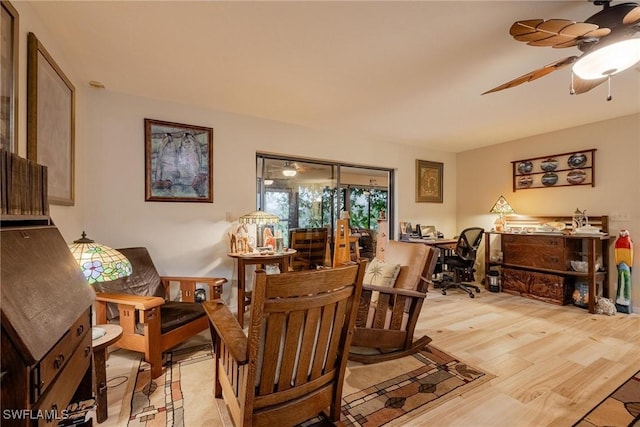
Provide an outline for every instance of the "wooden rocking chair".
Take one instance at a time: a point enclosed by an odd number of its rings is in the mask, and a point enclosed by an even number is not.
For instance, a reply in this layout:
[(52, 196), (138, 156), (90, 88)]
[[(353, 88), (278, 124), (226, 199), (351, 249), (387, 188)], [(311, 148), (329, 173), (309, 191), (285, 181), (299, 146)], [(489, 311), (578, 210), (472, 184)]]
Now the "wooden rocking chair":
[(424, 336), (414, 341), (413, 337), (418, 318), (438, 259), (439, 249), (423, 244), (388, 241), (386, 247), (378, 251), (378, 256), (384, 254), (384, 262), (402, 265), (394, 287), (367, 285), (363, 286), (349, 359), (363, 363), (374, 363), (407, 356), (418, 351), (431, 341), (430, 337)]
[(340, 268), (293, 272), (268, 276), (262, 271), (257, 271), (251, 308), (248, 337), (244, 335), (235, 317), (222, 300), (205, 302), (204, 307), (209, 317), (215, 357), (215, 397), (223, 397), (235, 426), (292, 426), (315, 417), (329, 407), (328, 417), (334, 421), (339, 420), (341, 409), (341, 396), (348, 354), (365, 265), (363, 263)]

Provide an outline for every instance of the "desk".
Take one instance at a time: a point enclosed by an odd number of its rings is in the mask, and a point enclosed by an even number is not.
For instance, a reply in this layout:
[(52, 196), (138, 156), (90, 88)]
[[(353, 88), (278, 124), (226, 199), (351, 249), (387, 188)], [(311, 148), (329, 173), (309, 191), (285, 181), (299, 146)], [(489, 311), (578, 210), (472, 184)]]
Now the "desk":
[(282, 253), (276, 253), (269, 255), (261, 255), (257, 253), (240, 254), (236, 253), (228, 253), (227, 255), (232, 258), (237, 259), (238, 285), (238, 295), (237, 316), (240, 327), (243, 327), (243, 320), (245, 308), (250, 302), (249, 294), (246, 290), (245, 275), (245, 268), (249, 265), (263, 266), (266, 264), (278, 264), (281, 272), (287, 272), (289, 268), (289, 262), (290, 256), (298, 252), (293, 249), (288, 249)]
[(122, 327), (115, 324), (96, 325), (96, 327), (106, 330), (106, 334), (92, 341), (95, 372), (96, 380), (95, 379), (96, 391), (96, 416), (98, 424), (104, 422), (108, 416), (108, 412), (106, 374), (106, 356), (107, 348), (119, 340), (123, 333)]
[(431, 239), (411, 238), (407, 240), (400, 240), (403, 241), (413, 243), (420, 243), (438, 248), (440, 249), (439, 260), (438, 262), (443, 269), (444, 265), (444, 260), (446, 255), (450, 254), (451, 251), (455, 250), (457, 245), (458, 239)]

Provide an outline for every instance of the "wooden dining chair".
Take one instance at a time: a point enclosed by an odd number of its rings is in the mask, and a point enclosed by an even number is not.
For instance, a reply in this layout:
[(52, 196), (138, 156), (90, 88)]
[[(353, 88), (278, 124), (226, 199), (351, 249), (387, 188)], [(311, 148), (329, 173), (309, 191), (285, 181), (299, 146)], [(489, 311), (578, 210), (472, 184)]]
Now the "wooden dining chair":
[(222, 300), (205, 302), (204, 307), (210, 319), (215, 361), (215, 397), (222, 397), (235, 426), (292, 426), (317, 416), (323, 411), (333, 421), (339, 420), (341, 409), (341, 395), (354, 321), (365, 268), (365, 263), (338, 268), (295, 272), (268, 276), (262, 271), (257, 272), (253, 294), (248, 335), (244, 334), (233, 314)]

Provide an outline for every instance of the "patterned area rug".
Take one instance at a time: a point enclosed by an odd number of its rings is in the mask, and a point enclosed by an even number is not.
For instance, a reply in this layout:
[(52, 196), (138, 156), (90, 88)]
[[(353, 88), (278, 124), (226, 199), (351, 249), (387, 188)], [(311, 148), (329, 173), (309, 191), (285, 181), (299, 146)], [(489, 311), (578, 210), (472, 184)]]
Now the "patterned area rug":
[[(428, 346), (417, 354), (400, 359), (368, 365), (349, 362), (344, 385), (341, 425), (345, 427), (362, 426), (401, 425), (412, 418), (469, 390), (494, 378), (491, 374), (480, 371), (433, 347)], [(205, 420), (215, 410), (215, 402), (212, 398), (213, 378), (213, 362), (211, 348), (208, 344), (166, 353), (164, 362), (167, 368), (164, 375), (150, 382), (149, 365), (141, 361), (131, 400), (131, 411), (128, 420), (128, 427), (183, 426), (208, 425)], [(301, 425), (305, 427), (324, 424), (319, 420), (311, 420)]]
[(178, 350), (165, 353), (163, 363), (166, 368), (165, 374), (152, 381), (150, 375), (150, 366), (142, 360), (139, 367), (131, 400), (131, 410), (127, 426), (134, 427), (170, 426), (177, 427), (207, 425), (205, 420), (212, 415), (205, 412), (211, 411), (214, 404), (212, 391), (213, 383), (213, 362), (211, 346), (207, 344)]
[[(471, 367), (451, 356), (431, 346), (426, 346), (424, 350), (405, 358), (369, 365), (365, 365), (349, 362), (343, 393), (342, 419), (337, 425), (345, 427), (395, 425), (403, 425), (413, 418), (494, 378), (494, 376)], [(302, 427), (322, 425), (317, 419), (302, 423)]]
[(573, 426), (575, 427), (613, 427), (640, 426), (640, 371), (639, 371), (619, 387), (610, 395), (588, 413)]

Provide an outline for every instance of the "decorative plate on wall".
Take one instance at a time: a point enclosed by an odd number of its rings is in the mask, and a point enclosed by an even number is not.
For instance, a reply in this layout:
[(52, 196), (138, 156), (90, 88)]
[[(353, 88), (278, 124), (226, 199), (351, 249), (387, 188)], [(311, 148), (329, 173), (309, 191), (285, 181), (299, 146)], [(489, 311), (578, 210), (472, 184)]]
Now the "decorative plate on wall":
[(512, 161), (513, 183), (513, 191), (526, 189), (588, 185), (595, 186), (595, 149), (588, 149), (573, 152), (543, 156), (532, 158)]

